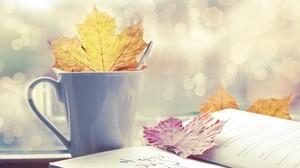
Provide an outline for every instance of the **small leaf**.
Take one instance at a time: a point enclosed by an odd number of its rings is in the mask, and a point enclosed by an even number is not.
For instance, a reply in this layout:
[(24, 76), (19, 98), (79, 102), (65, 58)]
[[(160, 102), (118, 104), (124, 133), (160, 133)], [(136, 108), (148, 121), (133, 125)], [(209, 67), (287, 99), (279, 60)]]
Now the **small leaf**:
[(250, 112), (272, 116), (280, 118), (287, 119), (291, 120), (289, 113), (290, 100), (292, 95), (289, 95), (288, 97), (281, 99), (277, 99), (273, 98), (269, 99), (259, 99), (246, 111)]
[(201, 113), (211, 111), (209, 112), (214, 112), (229, 108), (238, 109), (238, 106), (233, 96), (226, 92), (222, 86), (220, 86), (217, 92), (211, 95), (206, 103), (205, 103), (200, 107), (200, 111)]
[(156, 126), (152, 128), (144, 127), (144, 136), (148, 141), (149, 145), (173, 152), (184, 158), (185, 158), (191, 155), (200, 155), (206, 150), (210, 148), (215, 145), (215, 136), (220, 133), (223, 127), (224, 122), (217, 120), (212, 117), (210, 113), (204, 113), (199, 115), (192, 120), (189, 124), (184, 127), (182, 125), (182, 121), (178, 119), (172, 117), (166, 120), (162, 121)]

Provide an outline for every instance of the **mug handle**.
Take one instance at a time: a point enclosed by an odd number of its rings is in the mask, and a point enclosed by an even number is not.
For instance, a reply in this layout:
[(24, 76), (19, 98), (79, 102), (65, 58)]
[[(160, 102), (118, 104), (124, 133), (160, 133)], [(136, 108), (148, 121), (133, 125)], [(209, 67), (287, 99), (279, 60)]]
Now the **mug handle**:
[(27, 100), (31, 108), (38, 118), (55, 134), (63, 143), (67, 148), (68, 150), (70, 146), (70, 140), (67, 139), (61, 132), (38, 110), (33, 100), (33, 96), (32, 96), (34, 88), (39, 84), (43, 82), (49, 83), (50, 84), (54, 86), (59, 101), (64, 102), (64, 100), (61, 91), (61, 83), (49, 77), (41, 77), (37, 79), (30, 84), (27, 91)]

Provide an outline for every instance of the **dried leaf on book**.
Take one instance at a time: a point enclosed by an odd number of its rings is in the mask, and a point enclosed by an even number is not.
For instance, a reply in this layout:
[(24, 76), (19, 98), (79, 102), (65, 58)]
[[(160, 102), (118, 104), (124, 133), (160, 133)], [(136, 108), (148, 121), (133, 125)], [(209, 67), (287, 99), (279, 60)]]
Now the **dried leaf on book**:
[(289, 113), (290, 100), (292, 95), (289, 95), (288, 97), (281, 99), (269, 98), (271, 99), (259, 99), (246, 111), (250, 112), (272, 116), (280, 118), (287, 119), (291, 120)]
[(76, 26), (79, 36), (80, 37), (69, 38), (63, 37), (59, 39), (51, 41), (53, 54), (55, 58), (55, 63), (53, 67), (65, 71), (73, 72), (74, 71), (109, 71), (132, 70), (137, 67), (137, 58), (142, 51), (147, 47), (147, 43), (143, 39), (143, 31), (141, 21), (135, 24), (127, 27), (124, 31), (117, 35), (115, 19), (110, 17), (105, 12), (101, 12), (94, 8), (93, 12), (87, 16), (84, 22)]
[[(272, 98), (268, 99), (263, 99), (259, 98), (248, 110), (245, 111), (276, 117), (291, 120), (290, 114), (290, 102), (292, 95), (291, 93), (291, 95), (285, 98), (281, 99)], [(227, 92), (225, 90), (222, 86), (220, 86), (217, 92), (210, 95), (208, 100), (200, 107), (200, 113), (209, 112), (214, 112), (229, 108), (235, 109), (239, 109), (239, 108), (234, 97)]]
[(216, 119), (212, 117), (210, 113), (204, 113), (197, 116), (184, 127), (181, 120), (176, 118), (171, 117), (161, 122), (157, 125), (153, 127), (144, 127), (144, 136), (147, 140), (150, 145), (156, 147), (169, 151), (174, 152), (181, 157), (186, 158), (191, 155), (199, 155), (208, 149), (215, 145), (215, 136), (219, 134), (223, 128), (224, 122)]

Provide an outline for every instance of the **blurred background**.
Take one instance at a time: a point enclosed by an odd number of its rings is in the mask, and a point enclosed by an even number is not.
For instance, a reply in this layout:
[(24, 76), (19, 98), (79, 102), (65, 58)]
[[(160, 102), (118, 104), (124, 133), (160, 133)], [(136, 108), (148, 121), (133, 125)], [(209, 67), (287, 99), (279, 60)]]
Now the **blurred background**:
[[(111, 17), (115, 17), (119, 33), (127, 26), (143, 19), (144, 37), (145, 42), (153, 41), (154, 45), (147, 61), (148, 68), (144, 69), (144, 77), (141, 97), (137, 116), (143, 118), (179, 115), (198, 111), (201, 104), (222, 85), (236, 100), (241, 110), (246, 110), (259, 98), (283, 98), (293, 94), (291, 102), (291, 113), (293, 120), (300, 121), (299, 115), (300, 53), (300, 1), (296, 0), (152, 0), (97, 0), (74, 1), (60, 0), (0, 0), (0, 149), (4, 150), (17, 149), (31, 150), (38, 149), (61, 149), (61, 144), (46, 127), (42, 125), (27, 105), (26, 96), (26, 89), (30, 81), (38, 77), (49, 74), (49, 70), (54, 62), (48, 40), (55, 39), (62, 36), (73, 37), (77, 34), (74, 24), (80, 24), (95, 6), (102, 11), (106, 11)], [(40, 108), (49, 117), (65, 132), (63, 109), (56, 101), (55, 95), (51, 98), (51, 86), (40, 86), (38, 93)]]

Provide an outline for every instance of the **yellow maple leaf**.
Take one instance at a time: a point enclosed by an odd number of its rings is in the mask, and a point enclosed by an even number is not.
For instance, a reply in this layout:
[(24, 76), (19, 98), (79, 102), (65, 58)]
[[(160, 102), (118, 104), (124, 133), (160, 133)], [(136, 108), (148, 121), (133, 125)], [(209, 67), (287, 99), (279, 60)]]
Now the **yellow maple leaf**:
[(220, 86), (217, 92), (211, 95), (207, 101), (207, 102), (205, 103), (200, 107), (200, 111), (201, 113), (206, 112), (214, 112), (229, 108), (238, 109), (238, 106), (233, 96), (226, 92), (222, 86)]
[(271, 99), (262, 99), (260, 98), (246, 111), (250, 112), (267, 115), (290, 120), (291, 118), (289, 114), (289, 110), (290, 100), (292, 95), (289, 95), (288, 97), (281, 99), (269, 98)]
[(141, 22), (127, 27), (122, 33), (118, 34), (116, 32), (116, 28), (115, 19), (110, 17), (105, 12), (101, 12), (94, 8), (93, 12), (87, 16), (84, 22), (76, 27), (80, 38), (75, 37), (73, 38), (69, 38), (63, 37), (59, 39), (51, 41), (53, 54), (55, 58), (55, 63), (53, 67), (66, 71), (106, 71), (129, 70), (134, 70), (137, 64), (136, 60), (139, 55), (147, 46), (143, 39), (143, 31)]

